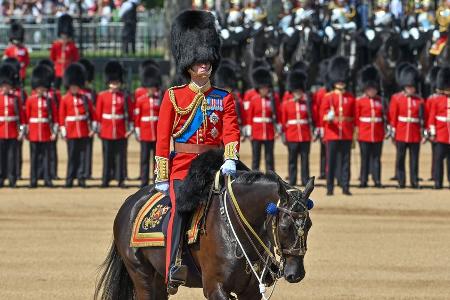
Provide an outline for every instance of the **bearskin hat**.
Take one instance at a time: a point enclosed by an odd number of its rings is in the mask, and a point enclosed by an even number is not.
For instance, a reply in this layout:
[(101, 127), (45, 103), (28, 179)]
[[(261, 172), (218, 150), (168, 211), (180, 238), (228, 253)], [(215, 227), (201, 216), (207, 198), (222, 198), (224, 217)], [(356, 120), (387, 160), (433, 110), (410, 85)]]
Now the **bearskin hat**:
[(294, 70), (289, 73), (287, 81), (287, 90), (292, 91), (298, 90), (307, 91), (307, 82), (308, 78), (306, 73), (304, 71), (300, 70)]
[(10, 42), (11, 41), (17, 41), (21, 43), (23, 43), (24, 39), (24, 29), (22, 25), (17, 23), (12, 23), (8, 34)]
[(221, 44), (219, 35), (215, 27), (215, 18), (210, 12), (193, 10), (188, 10), (179, 14), (175, 19), (172, 25), (171, 32), (171, 50), (175, 60), (177, 72), (187, 78), (190, 78), (188, 71), (191, 66), (196, 63), (207, 62), (211, 63), (212, 69), (212, 74), (216, 71), (220, 62), (220, 48)]
[(74, 32), (73, 20), (71, 16), (67, 14), (63, 14), (58, 18), (57, 29), (57, 35), (60, 36), (63, 34), (73, 38)]
[(71, 63), (66, 69), (64, 73), (63, 82), (64, 86), (67, 88), (73, 85), (75, 86), (82, 87), (85, 85), (86, 77), (86, 71), (83, 65), (79, 63)]
[(442, 67), (439, 71), (437, 75), (437, 80), (436, 88), (440, 90), (449, 90), (450, 88), (450, 66), (447, 65), (447, 66)]
[(303, 61), (298, 61), (296, 62), (292, 65), (290, 69), (293, 70), (291, 71), (297, 70), (305, 72), (307, 72), (308, 68), (308, 64)]
[(380, 90), (380, 77), (377, 68), (372, 65), (368, 65), (361, 70), (359, 74), (359, 85), (362, 90), (364, 90), (370, 87)]
[(268, 69), (267, 68), (259, 67), (261, 68), (257, 68), (252, 72), (252, 76), (253, 86), (256, 89), (266, 86), (267, 87), (272, 87), (273, 81), (272, 75)]
[(348, 79), (349, 75), (349, 64), (348, 59), (342, 56), (336, 56), (330, 60), (327, 73), (328, 81), (329, 84), (332, 88), (337, 82), (342, 82), (346, 83)]
[(398, 80), (398, 84), (402, 89), (406, 86), (413, 86), (417, 87), (418, 84), (420, 80), (420, 76), (418, 71), (416, 67), (415, 66), (411, 64), (407, 64), (401, 69)]
[(84, 67), (86, 76), (86, 81), (90, 82), (94, 81), (95, 71), (95, 67), (93, 63), (90, 60), (83, 58), (78, 61)]
[(396, 66), (395, 73), (395, 80), (397, 84), (399, 84), (400, 76), (400, 74), (404, 67), (405, 67), (410, 64), (406, 62), (402, 62), (400, 63)]
[(14, 86), (19, 86), (20, 84), (20, 68), (21, 70), (20, 62), (15, 58), (9, 57), (3, 60), (3, 64), (7, 64), (11, 66), (14, 70), (14, 74), (13, 72), (14, 78)]
[(316, 83), (320, 85), (326, 85), (328, 82), (327, 72), (328, 72), (329, 59), (323, 59), (319, 64), (319, 68), (318, 73), (316, 79)]
[(221, 64), (217, 70), (216, 75), (215, 73), (214, 81), (215, 85), (221, 88), (227, 88), (236, 89), (238, 86), (238, 82), (235, 71), (232, 66), (227, 64), (223, 65)]
[(0, 85), (7, 84), (11, 86), (14, 86), (16, 82), (16, 71), (13, 65), (8, 63), (2, 63), (0, 66)]
[(39, 87), (44, 87), (48, 89), (50, 88), (53, 80), (53, 71), (47, 65), (39, 64), (33, 69), (31, 79), (31, 85), (32, 89), (35, 89)]
[(160, 69), (160, 65), (154, 60), (152, 59), (147, 59), (143, 61), (142, 62), (139, 66), (139, 73), (141, 74), (143, 70), (145, 70), (146, 67), (151, 66), (155, 68)]
[(106, 83), (109, 83), (113, 81), (119, 81), (123, 83), (123, 79), (124, 71), (122, 65), (118, 62), (120, 61), (113, 60), (115, 61), (109, 61), (106, 65), (104, 69), (104, 73), (106, 81)]
[(154, 87), (160, 87), (162, 83), (161, 74), (159, 68), (156, 67), (152, 65), (149, 65), (143, 69), (140, 74), (141, 78), (141, 82), (142, 86), (147, 88)]

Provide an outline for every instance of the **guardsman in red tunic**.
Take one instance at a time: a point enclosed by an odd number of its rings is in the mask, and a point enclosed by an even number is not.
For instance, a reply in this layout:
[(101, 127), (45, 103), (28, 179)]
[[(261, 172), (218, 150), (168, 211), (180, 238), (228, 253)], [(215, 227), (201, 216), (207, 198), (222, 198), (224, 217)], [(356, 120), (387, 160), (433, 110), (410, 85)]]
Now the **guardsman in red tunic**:
[(67, 92), (62, 99), (59, 106), (59, 120), (61, 137), (67, 141), (68, 154), (67, 171), (65, 187), (73, 187), (73, 179), (77, 178), (79, 187), (86, 187), (86, 169), (85, 164), (87, 160), (87, 149), (89, 138), (94, 135), (93, 128), (93, 119), (94, 113), (92, 105), (88, 98), (83, 92), (82, 88), (85, 83), (85, 69), (80, 63), (73, 63), (66, 69), (63, 80)]
[(3, 187), (5, 179), (9, 179), (9, 187), (15, 187), (17, 179), (17, 157), (19, 150), (18, 146), (19, 142), (23, 138), (25, 126), (24, 125), (24, 115), (20, 98), (14, 94), (13, 86), (15, 85), (16, 77), (16, 71), (12, 65), (4, 62), (0, 67), (0, 187)]
[(161, 79), (160, 70), (154, 66), (149, 65), (141, 70), (141, 86), (138, 90), (146, 89), (146, 93), (135, 93), (135, 95), (139, 95), (135, 98), (135, 113), (134, 117), (136, 138), (140, 143), (140, 170), (141, 188), (149, 184), (150, 165), (150, 161), (155, 156), (156, 142), (156, 133), (159, 116), (159, 112), (161, 99), (160, 95)]
[(435, 154), (436, 156), (433, 162), (435, 165), (434, 170), (435, 172), (434, 177), (435, 183), (434, 187), (437, 189), (441, 189), (443, 185), (443, 174), (444, 166), (443, 168), (444, 159), (447, 158), (447, 166), (449, 166), (448, 162), (450, 159), (450, 67), (446, 66), (441, 68), (437, 76), (437, 94), (433, 101), (428, 119), (428, 125), (431, 137), (432, 140), (436, 143)]
[(367, 187), (368, 178), (370, 169), (376, 187), (381, 187), (381, 157), (383, 142), (385, 135), (385, 117), (382, 100), (378, 93), (380, 89), (380, 79), (378, 71), (375, 67), (369, 65), (361, 70), (359, 78), (359, 85), (364, 94), (356, 100), (355, 108), (355, 123), (358, 130), (358, 139), (360, 147), (361, 160), (360, 177), (360, 187), (364, 188)]
[(392, 130), (397, 147), (396, 172), (400, 189), (404, 188), (406, 183), (405, 166), (406, 150), (409, 149), (410, 157), (410, 177), (411, 185), (414, 189), (419, 187), (418, 177), (419, 157), (420, 143), (422, 139), (422, 129), (425, 118), (425, 112), (423, 100), (416, 93), (416, 87), (420, 80), (419, 72), (413, 65), (409, 64), (400, 71), (398, 83), (403, 91), (392, 96), (390, 104), (390, 121)]
[(70, 64), (79, 60), (79, 54), (77, 46), (73, 40), (74, 30), (72, 18), (70, 15), (65, 14), (58, 18), (58, 35), (59, 39), (54, 41), (51, 47), (50, 52), (50, 58), (53, 62), (55, 67), (55, 73), (56, 77), (55, 82), (55, 86), (58, 90), (62, 82), (62, 78), (65, 70)]
[(293, 186), (297, 184), (297, 170), (298, 158), (300, 155), (301, 161), (301, 182), (304, 187), (309, 179), (309, 160), (312, 126), (312, 119), (308, 101), (308, 97), (306, 93), (307, 75), (302, 71), (294, 71), (289, 74), (287, 90), (290, 92), (284, 95), (290, 95), (281, 103), (281, 122), (283, 130), (283, 138), (287, 144), (288, 150), (289, 178), (289, 184)]
[[(139, 66), (139, 73), (141, 78), (144, 71), (147, 67), (152, 67), (157, 69), (160, 70), (160, 66), (159, 65), (155, 60), (151, 59), (145, 59)], [(136, 89), (134, 92), (134, 100), (138, 99), (141, 95), (143, 95), (147, 94), (147, 88), (146, 88), (142, 86), (137, 88)]]
[(21, 81), (24, 81), (26, 76), (26, 69), (30, 63), (30, 60), (28, 50), (23, 44), (24, 38), (24, 30), (21, 24), (13, 23), (12, 22), (9, 34), (10, 45), (5, 49), (3, 58), (15, 58), (20, 64), (20, 77)]
[[(156, 151), (156, 189), (166, 193), (170, 190), (172, 211), (168, 227), (166, 254), (166, 270), (169, 295), (176, 293), (179, 285), (185, 283), (187, 274), (187, 267), (176, 263), (179, 246), (182, 239), (189, 214), (180, 211), (176, 206), (176, 191), (187, 174), (192, 161), (201, 153), (213, 149), (224, 147), (224, 162), (221, 168), (223, 174), (232, 175), (236, 172), (236, 163), (238, 156), (240, 134), (233, 96), (229, 92), (211, 86), (209, 78), (218, 68), (220, 57), (220, 38), (215, 28), (215, 18), (210, 12), (189, 10), (182, 13), (174, 20), (171, 31), (172, 50), (175, 60), (178, 74), (182, 75), (191, 82), (187, 85), (169, 88), (163, 98), (160, 111), (161, 118), (158, 123)], [(169, 158), (171, 139), (174, 143), (174, 152)]]
[(250, 136), (252, 145), (252, 170), (259, 170), (261, 153), (261, 149), (264, 144), (265, 160), (266, 170), (274, 170), (274, 142), (276, 134), (281, 134), (281, 126), (279, 123), (280, 117), (279, 102), (279, 98), (272, 92), (272, 76), (269, 70), (263, 67), (259, 67), (254, 70), (252, 74), (253, 83), (256, 93), (252, 93), (250, 100), (250, 106), (246, 115), (247, 121), (247, 132)]
[(30, 187), (33, 188), (37, 187), (38, 173), (41, 168), (46, 187), (53, 187), (50, 171), (50, 152), (51, 142), (55, 140), (58, 130), (58, 117), (57, 108), (55, 104), (51, 99), (48, 92), (50, 88), (52, 79), (51, 71), (47, 66), (39, 65), (33, 71), (31, 81), (31, 85), (34, 92), (26, 101), (26, 121), (28, 125), (28, 138), (30, 142)]
[(344, 195), (351, 195), (349, 188), (350, 174), (350, 160), (354, 126), (355, 103), (355, 99), (353, 95), (345, 90), (349, 69), (348, 60), (341, 56), (337, 56), (330, 61), (328, 73), (329, 86), (334, 88), (334, 90), (326, 94), (323, 99), (321, 105), (320, 114), (324, 127), (324, 139), (327, 149), (327, 195), (333, 195), (335, 174), (337, 167), (337, 157), (340, 156), (340, 181)]
[(102, 140), (103, 150), (103, 164), (102, 187), (108, 187), (113, 173), (119, 187), (125, 187), (125, 172), (124, 168), (125, 162), (127, 138), (131, 135), (134, 129), (133, 120), (133, 109), (131, 100), (121, 89), (123, 82), (123, 69), (121, 65), (118, 61), (109, 61), (105, 67), (104, 73), (109, 89), (101, 92), (97, 95), (96, 110), (99, 132), (99, 136)]

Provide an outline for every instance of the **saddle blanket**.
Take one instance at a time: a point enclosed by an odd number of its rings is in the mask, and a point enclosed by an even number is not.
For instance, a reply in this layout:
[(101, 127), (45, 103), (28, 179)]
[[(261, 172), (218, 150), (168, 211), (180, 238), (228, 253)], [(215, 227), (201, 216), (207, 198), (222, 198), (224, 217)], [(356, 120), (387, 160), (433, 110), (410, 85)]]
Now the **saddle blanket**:
[[(161, 247), (165, 246), (165, 236), (170, 215), (171, 210), (170, 203), (170, 197), (158, 192), (148, 199), (142, 207), (136, 217), (133, 224), (130, 245), (132, 247)], [(194, 244), (198, 238), (200, 224), (206, 206), (202, 205), (196, 209), (191, 218), (188, 229), (186, 233), (188, 244)]]

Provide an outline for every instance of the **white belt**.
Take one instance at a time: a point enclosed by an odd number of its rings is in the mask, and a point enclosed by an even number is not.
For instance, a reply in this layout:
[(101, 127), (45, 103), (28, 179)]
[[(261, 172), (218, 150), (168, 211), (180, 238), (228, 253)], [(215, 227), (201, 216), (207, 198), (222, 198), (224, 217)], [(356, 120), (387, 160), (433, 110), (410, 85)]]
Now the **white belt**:
[(9, 122), (18, 121), (19, 119), (19, 117), (15, 116), (0, 116), (0, 122)]
[(299, 124), (302, 125), (310, 123), (307, 121), (309, 120), (301, 119), (292, 119), (287, 121), (287, 125), (295, 125)]
[(141, 121), (144, 122), (158, 121), (159, 117), (158, 119), (158, 116), (143, 116), (145, 117), (141, 117)]
[(102, 118), (104, 119), (113, 120), (124, 119), (124, 115), (120, 114), (121, 115), (109, 114), (102, 114)]
[(398, 121), (410, 123), (419, 123), (420, 121), (420, 119), (418, 118), (407, 117), (399, 116), (398, 119)]
[(272, 123), (272, 119), (271, 118), (263, 117), (254, 117), (253, 120), (254, 123)]
[(29, 123), (48, 123), (49, 121), (49, 119), (47, 118), (30, 118), (29, 121)]
[(88, 119), (88, 116), (86, 115), (80, 115), (76, 116), (67, 116), (65, 119), (66, 122), (83, 121)]
[(380, 123), (384, 120), (382, 118), (378, 117), (361, 117), (360, 116), (359, 121), (366, 123)]
[(450, 122), (450, 117), (440, 116), (436, 116), (436, 118), (435, 116), (436, 120), (443, 122)]

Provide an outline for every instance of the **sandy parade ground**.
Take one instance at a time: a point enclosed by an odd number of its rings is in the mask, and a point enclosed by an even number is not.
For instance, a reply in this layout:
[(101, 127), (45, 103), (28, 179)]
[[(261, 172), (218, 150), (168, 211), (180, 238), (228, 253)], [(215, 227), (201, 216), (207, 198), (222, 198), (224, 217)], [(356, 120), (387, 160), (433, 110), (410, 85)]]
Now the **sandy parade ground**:
[[(312, 195), (316, 205), (311, 214), (313, 225), (308, 240), (308, 252), (305, 259), (306, 277), (300, 284), (279, 283), (272, 299), (450, 299), (450, 192), (447, 181), (444, 190), (436, 191), (431, 189), (432, 183), (426, 180), (430, 175), (430, 145), (426, 144), (421, 148), (420, 174), (423, 188), (419, 190), (395, 188), (395, 182), (389, 181), (394, 172), (395, 149), (390, 142), (386, 142), (383, 155), (383, 183), (388, 186), (383, 189), (356, 189), (359, 166), (358, 147), (354, 149), (352, 156), (352, 197), (343, 196), (339, 187), (335, 191), (335, 196), (325, 197), (324, 180), (317, 180), (318, 186)], [(111, 243), (112, 233), (112, 223), (116, 212), (126, 196), (137, 190), (138, 181), (129, 181), (129, 189), (99, 189), (99, 179), (87, 183), (93, 187), (86, 189), (63, 189), (64, 180), (54, 182), (59, 188), (52, 189), (40, 188), (31, 190), (26, 187), (29, 181), (19, 181), (20, 189), (0, 188), (0, 299), (92, 299), (98, 267), (104, 259)], [(136, 177), (138, 173), (139, 147), (136, 141), (130, 139), (128, 163), (130, 177)], [(276, 152), (276, 169), (282, 177), (287, 176), (287, 151), (281, 143), (277, 141)], [(173, 299), (203, 299), (202, 290), (183, 289)], [(64, 142), (59, 142), (59, 176), (65, 176), (66, 148)], [(94, 176), (99, 178), (101, 170), (101, 144), (97, 141), (95, 145)], [(318, 143), (312, 147), (311, 166), (311, 175), (318, 175)], [(241, 156), (244, 162), (250, 163), (250, 146), (247, 142), (242, 145)], [(28, 178), (28, 143), (24, 143), (24, 174)]]

